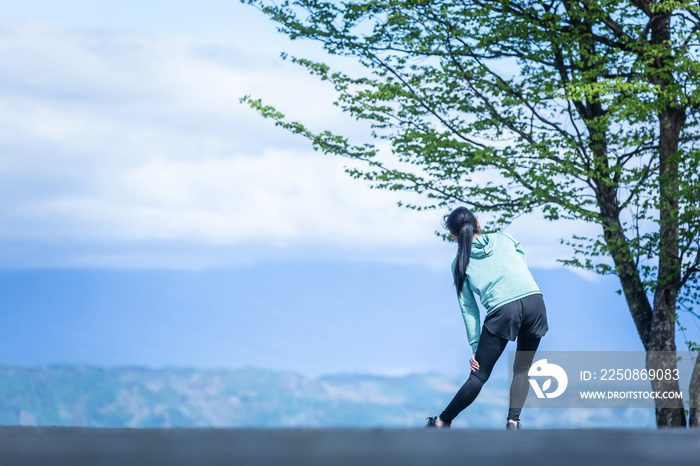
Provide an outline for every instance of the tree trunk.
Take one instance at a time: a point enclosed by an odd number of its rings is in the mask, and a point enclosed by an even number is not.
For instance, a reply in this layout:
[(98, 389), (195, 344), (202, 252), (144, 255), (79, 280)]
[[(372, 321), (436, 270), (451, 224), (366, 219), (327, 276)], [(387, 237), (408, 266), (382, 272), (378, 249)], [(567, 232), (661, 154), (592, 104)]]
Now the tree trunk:
[(664, 398), (658, 394), (667, 394), (680, 392), (678, 380), (674, 380), (676, 365), (675, 352), (669, 351), (647, 351), (646, 365), (649, 372), (655, 374), (654, 378), (651, 382), (652, 390), (658, 395), (655, 399), (655, 409), (657, 428), (676, 427), (686, 427), (686, 420), (683, 404), (683, 400), (679, 398)]
[(700, 427), (700, 355), (696, 359), (689, 387), (689, 423), (690, 427)]
[[(648, 355), (646, 367), (650, 370), (655, 369), (672, 370), (676, 368), (675, 320), (677, 301), (677, 294), (680, 287), (680, 271), (678, 213), (679, 195), (677, 153), (680, 133), (686, 118), (685, 110), (672, 107), (672, 102), (667, 109), (659, 114), (660, 129), (659, 150), (659, 242), (659, 264), (656, 289), (653, 304), (653, 310), (648, 351), (657, 352)], [(655, 399), (657, 427), (686, 427), (686, 422), (682, 399), (668, 400)], [(669, 380), (652, 380), (652, 389), (658, 392), (679, 391), (678, 380)]]
[[(679, 228), (678, 221), (679, 191), (677, 154), (680, 134), (686, 119), (685, 109), (674, 99), (666, 101), (659, 115), (659, 260), (657, 282), (653, 303), (653, 310), (648, 351), (653, 351), (647, 358), (647, 369), (661, 368), (665, 370), (676, 368), (675, 319), (678, 293), (681, 281), (681, 267), (679, 253)], [(665, 13), (651, 19), (651, 44), (660, 45), (666, 50), (653, 57), (652, 69), (656, 68), (657, 72), (652, 77), (651, 82), (658, 86), (662, 94), (673, 82), (674, 78), (669, 68), (671, 29), (671, 13)], [(686, 421), (682, 399), (666, 400), (655, 399), (657, 427), (686, 427)], [(669, 380), (665, 378), (652, 380), (652, 389), (656, 391), (679, 391), (678, 380)]]
[(618, 216), (608, 211), (602, 211), (603, 219), (604, 237), (610, 250), (627, 304), (644, 348), (648, 351), (651, 339), (652, 317), (652, 308), (641, 281), (638, 269), (633, 259), (633, 255), (629, 248), (629, 244), (626, 239)]

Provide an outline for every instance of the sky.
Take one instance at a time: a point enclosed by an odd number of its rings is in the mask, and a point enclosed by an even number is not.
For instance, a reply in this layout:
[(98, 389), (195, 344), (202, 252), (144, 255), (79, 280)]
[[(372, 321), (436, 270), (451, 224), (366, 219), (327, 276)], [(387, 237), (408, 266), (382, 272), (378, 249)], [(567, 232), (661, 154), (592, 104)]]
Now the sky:
[[(314, 152), (308, 143), (275, 127), (238, 100), (248, 94), (317, 129), (333, 129), (362, 141), (369, 129), (333, 108), (333, 90), (279, 56), (281, 52), (322, 60), (326, 58), (316, 44), (288, 41), (258, 10), (231, 0), (174, 1), (0, 0), (0, 233), (0, 364), (82, 364), (236, 368), (252, 366), (317, 375), (345, 372), (396, 374), (433, 371), (458, 378), (464, 376), (470, 351), (448, 270), (456, 247), (437, 238), (443, 212), (417, 212), (397, 207), (398, 194), (373, 189), (343, 173), (347, 161)], [(556, 261), (570, 253), (558, 240), (574, 233), (596, 233), (591, 227), (571, 222), (548, 223), (534, 216), (520, 218), (506, 230), (520, 240), (548, 305), (550, 331), (540, 347), (547, 350), (642, 350), (632, 320), (614, 278), (593, 277), (562, 268)], [(696, 321), (686, 320), (691, 338), (698, 333)], [(354, 63), (336, 58), (331, 63), (351, 67)]]

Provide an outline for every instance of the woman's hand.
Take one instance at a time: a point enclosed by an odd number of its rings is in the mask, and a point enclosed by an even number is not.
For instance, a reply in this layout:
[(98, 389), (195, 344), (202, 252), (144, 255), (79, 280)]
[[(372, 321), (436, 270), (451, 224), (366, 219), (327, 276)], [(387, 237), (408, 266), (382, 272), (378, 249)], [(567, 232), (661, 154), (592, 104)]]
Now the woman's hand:
[(473, 354), (469, 360), (471, 370), (474, 371), (478, 370), (480, 366), (479, 367), (479, 363), (476, 360), (474, 355)]

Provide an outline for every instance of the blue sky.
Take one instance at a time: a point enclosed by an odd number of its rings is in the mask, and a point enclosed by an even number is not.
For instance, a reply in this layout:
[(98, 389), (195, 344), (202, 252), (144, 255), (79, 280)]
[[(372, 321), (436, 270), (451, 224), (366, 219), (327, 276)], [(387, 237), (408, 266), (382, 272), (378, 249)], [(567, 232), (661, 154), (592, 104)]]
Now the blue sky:
[[(382, 374), (403, 374), (411, 372), (436, 372), (460, 378), (465, 372), (465, 364), (470, 352), (448, 273), (434, 271), (424, 266), (368, 263), (284, 261), (201, 271), (97, 270), (11, 270), (0, 273), (0, 290), (5, 304), (0, 332), (0, 353), (4, 364), (34, 365), (61, 362), (116, 365), (134, 364), (155, 366), (234, 367), (253, 366), (296, 371), (312, 376), (338, 372), (368, 372)], [(595, 350), (642, 349), (621, 299), (614, 292), (614, 283), (599, 282), (592, 284), (568, 272), (537, 270), (533, 272), (547, 299), (551, 331), (541, 344), (543, 350)]]
[[(257, 10), (234, 1), (70, 1), (0, 0), (0, 176), (0, 285), (3, 309), (0, 319), (0, 364), (80, 363), (122, 365), (221, 367), (259, 366), (314, 375), (342, 372), (400, 373), (434, 371), (460, 378), (470, 354), (448, 271), (455, 247), (435, 237), (443, 212), (413, 212), (396, 207), (397, 194), (373, 190), (343, 173), (345, 161), (315, 154), (306, 143), (265, 122), (238, 101), (246, 93), (261, 98), (314, 128), (332, 128), (362, 139), (367, 129), (332, 108), (332, 90), (278, 57), (281, 51), (322, 59), (317, 45), (287, 41)], [(534, 274), (547, 298), (551, 330), (541, 347), (550, 350), (631, 350), (642, 349), (623, 299), (616, 294), (616, 281), (577, 274), (561, 269), (555, 261), (569, 252), (557, 240), (592, 228), (569, 222), (548, 224), (535, 217), (523, 217), (507, 230), (522, 241)], [(691, 337), (698, 334), (696, 323), (687, 319)]]

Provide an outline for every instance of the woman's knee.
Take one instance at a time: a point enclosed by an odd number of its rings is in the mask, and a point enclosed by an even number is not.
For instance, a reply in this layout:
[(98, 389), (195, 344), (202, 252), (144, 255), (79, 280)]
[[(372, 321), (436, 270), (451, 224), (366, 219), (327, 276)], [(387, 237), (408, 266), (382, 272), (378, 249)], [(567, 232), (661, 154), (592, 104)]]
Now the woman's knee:
[(491, 374), (491, 370), (485, 370), (483, 367), (475, 371), (471, 371), (469, 378), (470, 379), (474, 380), (474, 382), (483, 385), (489, 378)]
[(531, 366), (530, 362), (522, 363), (514, 363), (513, 368), (513, 374), (520, 374), (528, 372)]

